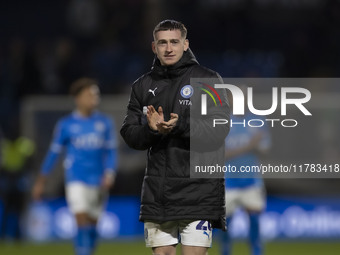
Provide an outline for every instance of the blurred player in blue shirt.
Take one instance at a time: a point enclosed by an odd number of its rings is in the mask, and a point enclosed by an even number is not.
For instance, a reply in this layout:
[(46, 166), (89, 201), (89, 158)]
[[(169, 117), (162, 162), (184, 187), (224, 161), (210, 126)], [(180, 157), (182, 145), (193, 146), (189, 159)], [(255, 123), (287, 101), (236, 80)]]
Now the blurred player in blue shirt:
[[(233, 214), (237, 208), (242, 208), (248, 213), (250, 226), (249, 231), (249, 240), (252, 255), (259, 255), (263, 254), (263, 247), (260, 236), (259, 221), (260, 213), (265, 209), (265, 189), (263, 181), (259, 173), (238, 173), (230, 175), (226, 174), (226, 205), (227, 227), (230, 229), (223, 233), (222, 254), (227, 255), (231, 254), (230, 225)], [(271, 145), (271, 140), (268, 128), (263, 120), (264, 125), (261, 127), (252, 127), (248, 125), (248, 121), (252, 119), (262, 119), (261, 116), (256, 116), (249, 112), (242, 116), (231, 116), (233, 123), (238, 123), (231, 126), (230, 132), (226, 140), (226, 165), (235, 166), (238, 171), (241, 167), (250, 166), (260, 166), (259, 155), (267, 152)], [(259, 121), (255, 124), (260, 126)]]
[(88, 255), (93, 254), (97, 238), (96, 227), (97, 221), (103, 208), (105, 195), (114, 183), (117, 162), (116, 139), (115, 132), (112, 120), (95, 109), (99, 103), (99, 89), (96, 81), (88, 78), (80, 78), (71, 85), (70, 92), (75, 101), (76, 108), (72, 113), (58, 121), (54, 133), (53, 139), (49, 150), (41, 168), (41, 172), (33, 188), (33, 199), (40, 200), (44, 190), (47, 176), (55, 166), (59, 156), (65, 148), (66, 154), (64, 162), (66, 189), (66, 197), (68, 205), (71, 211), (75, 216), (78, 227), (78, 231), (75, 240), (75, 251), (76, 255)]

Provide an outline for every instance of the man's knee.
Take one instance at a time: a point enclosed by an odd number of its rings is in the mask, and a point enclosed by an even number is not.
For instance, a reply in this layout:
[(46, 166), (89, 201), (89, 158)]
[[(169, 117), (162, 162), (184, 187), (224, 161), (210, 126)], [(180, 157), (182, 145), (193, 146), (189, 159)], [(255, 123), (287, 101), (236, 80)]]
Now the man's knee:
[(153, 255), (176, 255), (176, 245), (171, 245), (173, 246), (165, 246), (152, 248)]
[(208, 248), (207, 247), (203, 247), (191, 246), (182, 245), (182, 255), (207, 255)]
[(96, 224), (97, 220), (92, 217), (87, 213), (76, 213), (75, 215), (76, 221), (78, 226), (85, 226), (91, 224)]

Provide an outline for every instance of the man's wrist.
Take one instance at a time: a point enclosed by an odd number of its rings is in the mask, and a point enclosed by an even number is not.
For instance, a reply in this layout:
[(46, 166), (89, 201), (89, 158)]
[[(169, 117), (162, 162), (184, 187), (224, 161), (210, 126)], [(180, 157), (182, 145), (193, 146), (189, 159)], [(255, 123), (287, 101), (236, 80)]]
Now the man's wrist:
[(157, 135), (158, 133), (159, 135), (159, 133), (158, 129), (154, 130), (151, 126), (150, 128), (150, 125), (147, 125), (147, 126), (149, 133)]
[(42, 183), (40, 184), (45, 184), (47, 180), (47, 176), (42, 174), (39, 174), (38, 179), (37, 177), (37, 182)]
[(113, 169), (109, 169), (105, 171), (105, 177), (107, 178), (114, 179), (116, 177), (116, 173)]

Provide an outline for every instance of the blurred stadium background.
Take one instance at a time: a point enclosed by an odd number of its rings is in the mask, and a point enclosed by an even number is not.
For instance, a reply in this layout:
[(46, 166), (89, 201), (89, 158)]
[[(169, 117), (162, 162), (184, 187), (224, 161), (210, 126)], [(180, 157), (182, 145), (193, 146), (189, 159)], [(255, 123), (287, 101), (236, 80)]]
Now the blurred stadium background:
[[(6, 227), (0, 243), (0, 254), (71, 254), (72, 248), (69, 241), (75, 233), (74, 221), (65, 205), (61, 163), (49, 180), (46, 198), (42, 203), (32, 203), (30, 199), (30, 188), (48, 146), (56, 120), (72, 109), (72, 101), (67, 95), (69, 83), (81, 76), (90, 76), (99, 80), (103, 96), (100, 108), (115, 119), (118, 133), (124, 114), (132, 82), (150, 69), (153, 58), (150, 47), (153, 27), (162, 19), (171, 18), (182, 21), (187, 27), (190, 46), (201, 64), (217, 71), (224, 77), (300, 77), (319, 78), (340, 77), (340, 0), (162, 0), (61, 0), (52, 2), (39, 0), (14, 0), (0, 3), (0, 126), (6, 138), (24, 136), (32, 142), (31, 153), (27, 153), (27, 164), (17, 173), (10, 184), (0, 177), (1, 193), (10, 185), (18, 185), (21, 191), (12, 199), (23, 199), (24, 203), (20, 225), (22, 232), (20, 243), (15, 240), (15, 227), (16, 215), (10, 215), (6, 220)], [(266, 255), (292, 254), (338, 254), (340, 250), (340, 182), (338, 178), (302, 179), (266, 179), (268, 206), (261, 219), (261, 232), (267, 243)], [(308, 87), (312, 94), (310, 105), (313, 116), (300, 128), (288, 129), (272, 128), (273, 148), (263, 161), (275, 164), (300, 161), (311, 162), (339, 163), (340, 149), (339, 86), (336, 80), (327, 84), (319, 80)], [(145, 163), (145, 152), (131, 151), (121, 140), (118, 176), (105, 213), (98, 228), (103, 242), (96, 254), (149, 254), (143, 243), (143, 224), (138, 222), (139, 198)], [(249, 224), (243, 212), (238, 211), (230, 231), (239, 241), (235, 248), (237, 254), (246, 254), (247, 249), (244, 242)], [(270, 98), (268, 87), (256, 86), (255, 91), (265, 98)], [(218, 254), (219, 247), (217, 241), (209, 254)], [(0, 199), (0, 215), (4, 215), (5, 209)], [(300, 119), (298, 112), (293, 112), (295, 118)]]

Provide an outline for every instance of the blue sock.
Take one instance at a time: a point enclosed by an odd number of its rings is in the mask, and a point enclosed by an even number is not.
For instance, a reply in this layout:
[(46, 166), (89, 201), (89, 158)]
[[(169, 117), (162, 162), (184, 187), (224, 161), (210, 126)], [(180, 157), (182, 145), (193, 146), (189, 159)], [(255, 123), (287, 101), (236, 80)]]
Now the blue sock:
[(90, 238), (92, 250), (93, 252), (96, 247), (97, 243), (97, 236), (98, 238), (97, 232), (96, 225), (91, 225), (90, 228)]
[(227, 231), (226, 232), (222, 232), (221, 245), (222, 255), (230, 255), (231, 253), (231, 246), (232, 248), (230, 233), (230, 227), (231, 217), (228, 217), (226, 221), (227, 229)]
[(260, 233), (259, 218), (260, 214), (256, 213), (252, 213), (250, 214), (249, 215), (250, 223), (249, 234), (249, 238), (251, 249), (252, 255), (262, 255), (263, 253), (263, 246), (261, 240)]
[(76, 255), (92, 255), (96, 245), (97, 235), (96, 230), (96, 226), (94, 225), (89, 225), (85, 226), (78, 226), (78, 231), (75, 240), (75, 249)]

